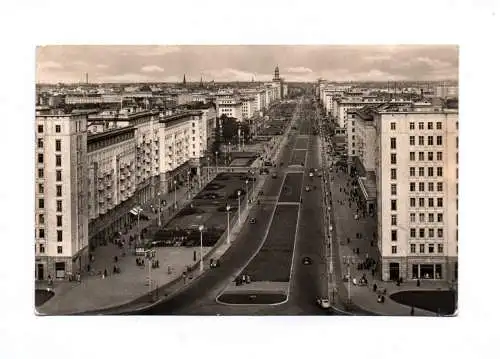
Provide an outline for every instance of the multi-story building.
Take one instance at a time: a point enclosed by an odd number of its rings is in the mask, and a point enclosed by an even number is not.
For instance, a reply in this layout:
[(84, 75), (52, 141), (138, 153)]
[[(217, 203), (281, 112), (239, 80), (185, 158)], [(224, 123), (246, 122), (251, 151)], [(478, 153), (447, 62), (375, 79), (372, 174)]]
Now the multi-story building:
[(243, 97), (241, 98), (242, 104), (242, 117), (243, 119), (247, 119), (252, 117), (256, 110), (255, 105), (255, 99), (252, 97)]
[(242, 115), (242, 103), (239, 98), (235, 98), (231, 97), (232, 98), (225, 98), (217, 99), (218, 117), (224, 115), (235, 118), (239, 122), (241, 122), (243, 118)]
[(87, 128), (85, 115), (72, 115), (57, 113), (36, 113), (36, 142), (35, 153), (36, 157), (35, 204), (35, 230), (36, 278), (41, 280), (49, 278), (64, 278), (67, 272), (77, 271), (88, 263), (88, 236), (87, 177), (88, 173), (87, 162)]
[(389, 107), (376, 111), (373, 115), (377, 136), (375, 151), (377, 156), (376, 164), (378, 235), (378, 245), (381, 256), (382, 280), (406, 279), (438, 279), (457, 280), (458, 227), (458, 111), (438, 108), (427, 110), (421, 108), (416, 111), (412, 108)]

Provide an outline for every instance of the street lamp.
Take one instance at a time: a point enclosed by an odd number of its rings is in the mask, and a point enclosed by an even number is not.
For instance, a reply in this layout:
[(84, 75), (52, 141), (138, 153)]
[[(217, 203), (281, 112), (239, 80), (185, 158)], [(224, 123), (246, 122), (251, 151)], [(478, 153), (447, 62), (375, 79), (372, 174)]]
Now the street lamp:
[(160, 197), (161, 193), (160, 191), (157, 193), (158, 197), (158, 227), (161, 227), (161, 206), (160, 208), (161, 204), (161, 199)]
[(216, 174), (218, 174), (218, 156), (219, 152), (217, 151), (215, 152), (216, 158), (215, 157), (216, 170)]
[(241, 190), (238, 190), (237, 194), (238, 196), (238, 222), (239, 226), (241, 223), (241, 219), (240, 214), (241, 216), (240, 209), (240, 200)]
[(188, 180), (187, 189), (187, 198), (190, 199), (190, 189), (191, 191), (190, 182), (190, 173), (188, 168), (187, 175), (187, 182)]
[(255, 172), (253, 171), (251, 172), (252, 176), (252, 201), (254, 201), (255, 200), (254, 195), (255, 179), (256, 181), (255, 176)]
[(205, 225), (201, 224), (198, 229), (199, 229), (200, 233), (200, 273), (203, 272), (203, 233), (204, 226)]
[(249, 180), (247, 179), (245, 180), (246, 188), (246, 196), (247, 208), (249, 204), (249, 197), (248, 186)]
[(143, 209), (139, 207), (137, 210), (137, 237), (139, 241), (140, 239), (140, 215), (143, 210)]
[(176, 193), (177, 181), (178, 180), (174, 179), (174, 209), (177, 209), (177, 198)]
[(227, 219), (227, 243), (229, 246), (230, 242), (230, 223), (229, 216), (230, 210), (231, 208), (229, 204), (226, 205)]

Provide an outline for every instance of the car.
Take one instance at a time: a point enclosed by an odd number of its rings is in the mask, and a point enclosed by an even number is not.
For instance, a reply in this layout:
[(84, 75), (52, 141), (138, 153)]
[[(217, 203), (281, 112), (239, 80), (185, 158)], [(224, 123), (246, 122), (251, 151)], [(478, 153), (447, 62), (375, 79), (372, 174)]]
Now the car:
[(256, 222), (256, 218), (250, 218), (250, 221), (248, 221), (252, 224), (255, 224)]
[(325, 309), (327, 309), (331, 307), (330, 302), (328, 298), (318, 298), (316, 302), (320, 308)]
[(272, 176), (273, 179), (276, 179), (277, 178), (277, 174), (275, 173), (273, 173)]
[(312, 264), (312, 259), (309, 257), (305, 257), (302, 259), (302, 263), (305, 265), (309, 265)]
[(306, 186), (305, 189), (306, 192), (309, 192), (311, 190), (310, 186)]

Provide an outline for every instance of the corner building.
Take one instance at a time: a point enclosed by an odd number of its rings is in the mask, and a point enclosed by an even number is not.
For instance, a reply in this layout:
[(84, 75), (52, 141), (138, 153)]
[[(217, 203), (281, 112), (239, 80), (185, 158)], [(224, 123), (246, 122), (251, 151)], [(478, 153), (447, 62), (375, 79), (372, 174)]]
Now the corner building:
[(379, 111), (374, 116), (377, 134), (377, 142), (375, 146), (376, 157), (378, 237), (378, 246), (381, 258), (382, 279), (386, 281), (401, 278), (408, 280), (424, 279), (449, 281), (458, 279), (458, 158), (458, 111), (446, 109), (418, 109), (410, 108), (390, 108)]

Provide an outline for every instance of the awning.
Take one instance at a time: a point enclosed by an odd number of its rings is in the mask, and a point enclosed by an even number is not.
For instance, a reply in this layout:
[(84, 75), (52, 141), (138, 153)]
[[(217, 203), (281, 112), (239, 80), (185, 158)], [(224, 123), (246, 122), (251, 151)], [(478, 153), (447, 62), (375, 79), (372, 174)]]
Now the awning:
[(129, 213), (130, 213), (136, 216), (138, 215), (141, 210), (142, 212), (142, 208), (138, 206), (134, 207), (132, 210), (131, 209)]

